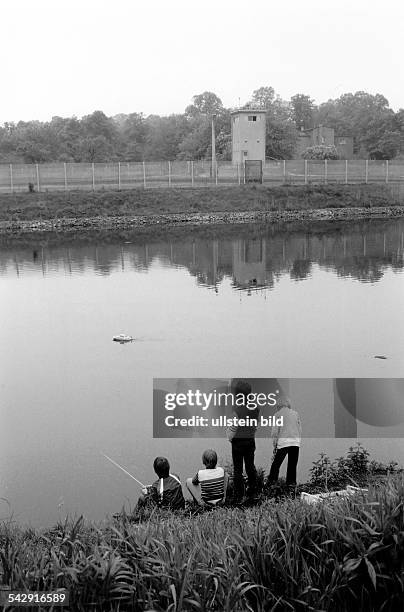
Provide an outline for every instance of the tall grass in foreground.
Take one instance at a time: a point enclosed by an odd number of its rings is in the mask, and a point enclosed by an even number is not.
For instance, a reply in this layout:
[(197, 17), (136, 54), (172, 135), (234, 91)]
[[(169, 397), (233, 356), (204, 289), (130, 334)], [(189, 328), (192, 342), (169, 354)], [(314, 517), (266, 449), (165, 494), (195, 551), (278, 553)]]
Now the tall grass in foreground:
[(79, 519), (67, 521), (46, 532), (27, 530), (3, 522), (0, 527), (1, 582), (15, 589), (51, 590), (64, 587), (70, 591), (71, 610), (169, 611), (330, 610), (341, 612), (350, 610), (383, 611), (402, 610), (404, 598), (404, 477), (400, 473), (371, 491), (366, 498), (361, 496), (310, 506), (297, 499), (276, 503), (269, 499), (259, 506), (244, 509), (220, 508), (195, 516), (180, 516), (156, 510), (145, 523), (132, 523), (125, 516), (96, 526)]

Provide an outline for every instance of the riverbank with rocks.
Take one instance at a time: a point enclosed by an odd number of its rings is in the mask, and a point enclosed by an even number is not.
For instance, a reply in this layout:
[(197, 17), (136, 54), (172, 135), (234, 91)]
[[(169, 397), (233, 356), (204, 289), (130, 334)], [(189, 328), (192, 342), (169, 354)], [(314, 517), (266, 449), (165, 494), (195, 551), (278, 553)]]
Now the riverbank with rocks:
[(51, 232), (76, 233), (81, 231), (133, 229), (149, 227), (161, 230), (162, 227), (196, 226), (216, 224), (274, 223), (296, 221), (325, 221), (376, 218), (387, 218), (404, 216), (404, 202), (385, 185), (321, 185), (268, 187), (252, 186), (213, 189), (136, 190), (121, 192), (110, 192), (30, 193), (0, 194), (0, 235), (13, 236)]
[(80, 230), (110, 230), (152, 226), (180, 226), (188, 225), (195, 226), (210, 224), (237, 224), (244, 223), (306, 221), (323, 221), (376, 218), (388, 218), (404, 216), (404, 206), (392, 206), (388, 207), (326, 209), (270, 212), (256, 211), (249, 212), (197, 213), (181, 213), (177, 214), (145, 215), (130, 217), (125, 216), (117, 217), (67, 218), (25, 221), (6, 221), (0, 222), (0, 233), (7, 234), (15, 234), (33, 232), (76, 232)]
[(325, 221), (376, 218), (388, 218), (404, 216), (404, 202), (385, 185), (320, 185), (267, 187), (259, 185), (237, 187), (200, 189), (172, 189), (86, 192), (80, 191), (72, 192), (0, 194), (0, 235), (14, 236), (28, 233), (59, 232), (65, 233), (94, 230), (112, 230), (151, 227), (197, 226), (215, 224), (271, 223), (297, 221)]

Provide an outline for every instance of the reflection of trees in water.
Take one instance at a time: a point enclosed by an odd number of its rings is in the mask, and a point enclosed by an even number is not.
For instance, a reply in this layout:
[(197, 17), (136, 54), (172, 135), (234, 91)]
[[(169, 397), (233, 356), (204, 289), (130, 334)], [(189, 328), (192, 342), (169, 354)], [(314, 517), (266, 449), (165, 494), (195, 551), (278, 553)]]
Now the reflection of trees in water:
[(312, 263), (310, 260), (304, 260), (296, 259), (293, 263), (292, 267), (290, 271), (290, 277), (294, 280), (304, 280), (311, 275)]
[(239, 237), (235, 237), (234, 231), (229, 239), (198, 238), (198, 232), (193, 231), (192, 237), (179, 238), (174, 241), (155, 241), (136, 243), (136, 237), (128, 242), (77, 245), (73, 242), (68, 248), (58, 246), (48, 249), (40, 247), (37, 258), (32, 257), (32, 249), (14, 249), (0, 253), (0, 271), (4, 275), (10, 270), (22, 275), (26, 270), (41, 269), (44, 275), (50, 270), (60, 271), (70, 274), (84, 273), (92, 268), (97, 274), (108, 275), (117, 270), (134, 270), (146, 272), (155, 264), (186, 268), (199, 285), (218, 288), (225, 278), (230, 278), (234, 289), (250, 291), (262, 288), (270, 288), (283, 276), (288, 274), (292, 280), (303, 281), (309, 277), (315, 264), (322, 269), (364, 282), (378, 282), (387, 270), (401, 271), (404, 267), (404, 241), (403, 234), (404, 222), (397, 221), (391, 222), (354, 224), (350, 226), (334, 226), (323, 233), (310, 227), (305, 231), (275, 231), (274, 227), (240, 229)]
[(200, 271), (202, 272), (197, 272), (192, 275), (195, 276), (198, 285), (210, 287), (214, 287), (221, 283), (225, 276), (221, 273), (218, 272), (216, 275), (205, 271), (206, 272)]
[(334, 267), (339, 277), (351, 277), (363, 282), (377, 282), (383, 277), (385, 270), (391, 267), (388, 263), (381, 259), (359, 258), (354, 258), (352, 261), (342, 262), (342, 264)]

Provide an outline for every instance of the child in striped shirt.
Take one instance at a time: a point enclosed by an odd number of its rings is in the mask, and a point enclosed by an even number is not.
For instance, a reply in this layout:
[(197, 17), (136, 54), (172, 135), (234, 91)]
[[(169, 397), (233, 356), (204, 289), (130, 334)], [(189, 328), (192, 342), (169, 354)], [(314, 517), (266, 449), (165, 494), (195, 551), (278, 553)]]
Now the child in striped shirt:
[(212, 448), (204, 451), (202, 459), (205, 469), (198, 470), (197, 474), (192, 478), (188, 478), (186, 482), (187, 488), (196, 502), (200, 505), (214, 506), (225, 501), (228, 478), (228, 476), (222, 467), (217, 467), (217, 454)]

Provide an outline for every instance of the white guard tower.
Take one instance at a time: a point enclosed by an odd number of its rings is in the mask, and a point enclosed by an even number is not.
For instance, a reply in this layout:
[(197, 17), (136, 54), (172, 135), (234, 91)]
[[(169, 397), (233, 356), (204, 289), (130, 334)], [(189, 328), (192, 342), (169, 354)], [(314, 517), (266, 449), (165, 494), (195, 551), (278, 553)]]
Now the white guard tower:
[(265, 160), (266, 130), (266, 114), (265, 110), (259, 109), (253, 109), (240, 109), (231, 113), (232, 143), (232, 161), (233, 165), (242, 164), (246, 161), (251, 160), (260, 160), (264, 166)]

